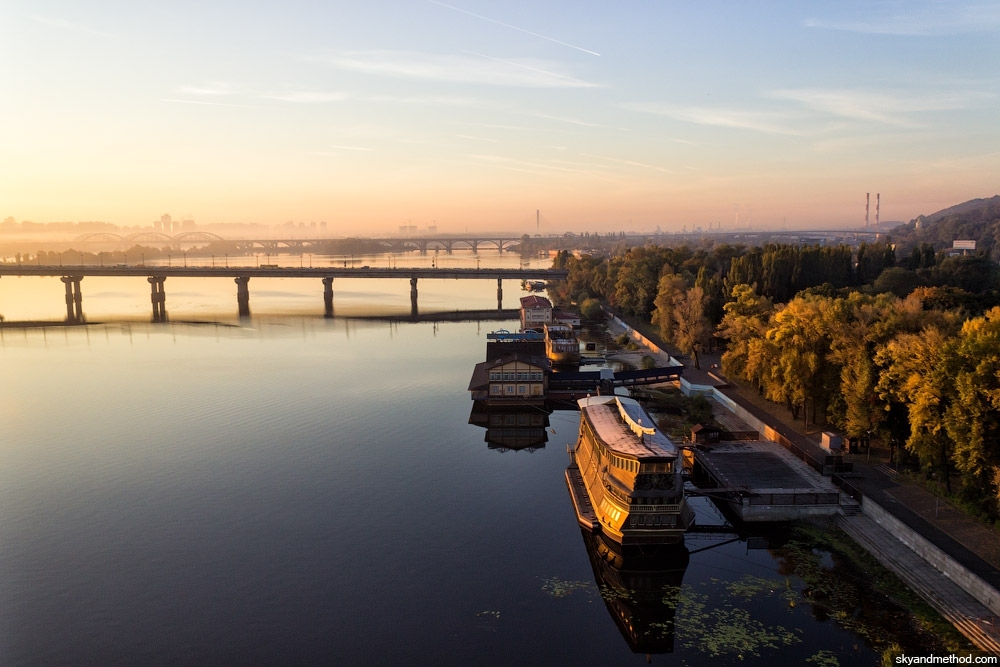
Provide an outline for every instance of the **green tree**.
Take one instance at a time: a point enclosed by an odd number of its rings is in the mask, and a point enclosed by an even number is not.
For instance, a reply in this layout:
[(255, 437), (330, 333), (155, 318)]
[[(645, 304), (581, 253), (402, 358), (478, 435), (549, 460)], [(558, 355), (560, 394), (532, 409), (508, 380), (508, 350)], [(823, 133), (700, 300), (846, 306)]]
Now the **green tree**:
[(945, 427), (945, 416), (955, 398), (954, 386), (951, 380), (948, 359), (952, 356), (949, 346), (949, 336), (938, 327), (930, 326), (917, 333), (903, 333), (893, 338), (878, 350), (875, 357), (876, 364), (882, 369), (877, 387), (880, 397), (886, 401), (896, 401), (907, 405), (910, 433), (905, 446), (917, 456), (926, 469), (939, 471), (946, 481), (947, 490), (951, 491), (948, 466), (953, 445)]
[(679, 298), (688, 288), (686, 281), (680, 275), (672, 273), (661, 276), (659, 280), (651, 321), (656, 326), (661, 337), (668, 342), (672, 342), (676, 334), (677, 323), (678, 319), (676, 309)]
[(955, 356), (953, 385), (956, 398), (947, 407), (944, 416), (944, 425), (954, 446), (955, 467), (964, 475), (965, 485), (974, 493), (968, 494), (974, 497), (986, 489), (990, 490), (991, 501), (988, 507), (981, 508), (996, 516), (996, 476), (1000, 458), (1000, 308), (993, 308), (985, 316), (966, 321), (951, 350)]
[(765, 297), (758, 295), (753, 286), (746, 284), (734, 285), (730, 294), (732, 300), (724, 305), (724, 314), (716, 333), (728, 343), (721, 359), (723, 370), (727, 375), (753, 383), (758, 389), (763, 390), (764, 384), (764, 372), (770, 356), (766, 336), (768, 324), (774, 310), (773, 303)]
[(695, 286), (680, 293), (676, 296), (673, 310), (676, 326), (673, 343), (684, 352), (693, 356), (696, 369), (700, 369), (699, 352), (707, 346), (712, 329), (709, 321), (705, 313), (706, 297), (703, 289), (699, 286)]
[(825, 315), (824, 311), (830, 307), (831, 300), (823, 296), (795, 297), (773, 315), (767, 335), (778, 351), (764, 394), (771, 400), (785, 403), (792, 411), (793, 417), (797, 418), (799, 407), (803, 408), (803, 417), (808, 423), (808, 414), (805, 409), (811, 403), (813, 410), (813, 422), (817, 422), (818, 414), (824, 413), (827, 405), (839, 383), (839, 370), (827, 362), (831, 341), (824, 325)]

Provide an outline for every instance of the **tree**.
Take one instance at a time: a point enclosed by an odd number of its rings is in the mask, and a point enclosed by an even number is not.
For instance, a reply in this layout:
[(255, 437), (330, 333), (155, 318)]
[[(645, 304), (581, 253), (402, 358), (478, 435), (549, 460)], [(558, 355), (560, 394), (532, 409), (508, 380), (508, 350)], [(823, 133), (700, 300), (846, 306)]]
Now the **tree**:
[[(776, 312), (766, 335), (778, 350), (770, 381), (765, 388), (765, 394), (771, 400), (786, 403), (796, 419), (800, 405), (804, 410), (811, 401), (813, 409), (813, 420), (815, 424), (820, 406), (825, 409), (839, 382), (839, 372), (827, 359), (830, 348), (830, 339), (824, 326), (825, 310), (829, 308), (831, 300), (825, 297), (809, 296), (794, 298)], [(808, 416), (804, 413), (804, 419), (808, 422)]]
[(762, 371), (766, 366), (766, 330), (774, 308), (770, 300), (765, 297), (758, 295), (754, 287), (748, 284), (734, 285), (729, 296), (733, 299), (724, 305), (724, 314), (717, 331), (718, 335), (728, 341), (727, 347), (721, 358), (723, 370), (728, 375), (751, 382), (759, 389), (763, 390), (764, 382)]
[(939, 328), (931, 326), (917, 333), (904, 333), (895, 337), (877, 351), (875, 358), (876, 364), (882, 369), (876, 389), (883, 400), (907, 403), (910, 433), (905, 446), (916, 455), (925, 468), (938, 470), (944, 475), (947, 489), (951, 492), (948, 465), (953, 444), (945, 428), (945, 416), (955, 398), (954, 387), (949, 378), (948, 361), (950, 354), (947, 334)]
[(659, 280), (651, 321), (657, 328), (662, 338), (667, 341), (673, 341), (677, 324), (676, 306), (679, 296), (687, 290), (687, 283), (680, 275), (672, 273), (663, 275)]
[(882, 272), (874, 281), (873, 286), (876, 292), (890, 292), (900, 298), (904, 298), (915, 289), (921, 285), (922, 281), (915, 271), (898, 267), (890, 267)]
[(954, 447), (955, 468), (968, 475), (969, 485), (975, 492), (990, 488), (993, 501), (987, 509), (996, 515), (996, 475), (1000, 457), (1000, 308), (994, 308), (983, 317), (972, 319), (965, 322), (951, 349), (954, 355), (953, 380), (955, 399), (946, 409), (943, 422)]
[(676, 326), (673, 343), (684, 352), (693, 355), (696, 370), (701, 368), (698, 354), (708, 343), (711, 332), (711, 326), (705, 313), (706, 297), (703, 289), (698, 285), (676, 295), (673, 310)]
[(886, 417), (884, 404), (878, 403), (875, 388), (879, 376), (873, 358), (875, 348), (892, 337), (896, 325), (901, 325), (903, 320), (893, 315), (894, 311), (901, 306), (900, 300), (889, 294), (872, 296), (853, 291), (845, 298), (834, 301), (826, 312), (828, 318), (825, 325), (831, 339), (829, 360), (840, 368), (839, 398), (836, 402), (838, 409), (834, 411), (833, 421), (851, 437), (859, 437), (877, 429)]

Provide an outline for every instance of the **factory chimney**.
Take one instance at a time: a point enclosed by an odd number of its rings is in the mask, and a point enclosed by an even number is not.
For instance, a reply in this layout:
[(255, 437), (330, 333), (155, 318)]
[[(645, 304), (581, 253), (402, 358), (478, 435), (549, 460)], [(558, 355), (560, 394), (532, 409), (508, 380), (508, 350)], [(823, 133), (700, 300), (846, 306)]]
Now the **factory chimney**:
[(877, 229), (879, 222), (879, 216), (880, 194), (877, 192), (876, 198), (875, 221), (875, 225)]
[(865, 228), (867, 229), (869, 226), (869, 215), (870, 197), (870, 193), (866, 193), (866, 198), (865, 221)]

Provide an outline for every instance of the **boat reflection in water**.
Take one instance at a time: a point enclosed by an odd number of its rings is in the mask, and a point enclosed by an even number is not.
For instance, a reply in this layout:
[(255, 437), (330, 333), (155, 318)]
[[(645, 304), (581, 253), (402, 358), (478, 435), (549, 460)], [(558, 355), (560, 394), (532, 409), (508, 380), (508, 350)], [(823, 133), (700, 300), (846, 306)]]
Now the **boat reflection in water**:
[(631, 650), (640, 654), (672, 653), (674, 648), (674, 624), (681, 584), (689, 561), (689, 552), (683, 542), (653, 546), (624, 547), (600, 533), (582, 529), (582, 534), (592, 566), (597, 585), (609, 612)]
[(538, 405), (523, 404), (519, 405), (491, 405), (484, 401), (474, 401), (468, 423), (486, 428), (485, 440), (489, 448), (500, 451), (517, 450), (533, 451), (545, 447), (548, 440), (549, 415), (554, 411), (548, 404)]

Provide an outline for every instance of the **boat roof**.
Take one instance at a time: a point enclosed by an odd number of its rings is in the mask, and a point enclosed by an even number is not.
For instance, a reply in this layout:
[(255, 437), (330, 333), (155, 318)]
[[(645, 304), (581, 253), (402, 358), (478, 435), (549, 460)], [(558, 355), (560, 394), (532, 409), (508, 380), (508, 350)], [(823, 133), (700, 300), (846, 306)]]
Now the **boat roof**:
[(578, 404), (585, 418), (589, 421), (598, 437), (609, 447), (618, 453), (639, 459), (662, 458), (676, 458), (679, 450), (670, 439), (657, 429), (653, 420), (637, 401), (626, 397), (616, 396), (594, 396), (580, 399)]

